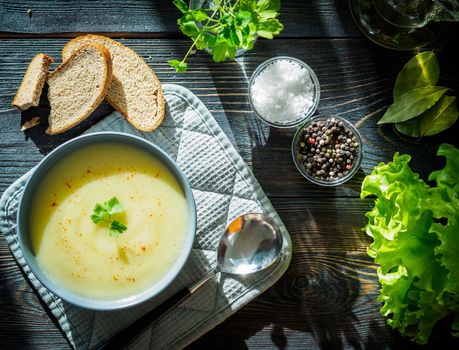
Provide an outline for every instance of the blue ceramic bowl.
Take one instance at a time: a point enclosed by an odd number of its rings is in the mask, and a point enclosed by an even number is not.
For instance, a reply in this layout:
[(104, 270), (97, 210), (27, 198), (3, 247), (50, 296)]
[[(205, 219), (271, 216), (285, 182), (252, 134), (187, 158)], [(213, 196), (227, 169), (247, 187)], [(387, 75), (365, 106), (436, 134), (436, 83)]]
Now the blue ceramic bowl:
[[(117, 132), (99, 132), (81, 136), (64, 143), (49, 154), (40, 162), (26, 184), (20, 202), (17, 217), (17, 229), (20, 247), (26, 262), (33, 273), (46, 288), (61, 298), (71, 303), (84, 308), (96, 310), (114, 310), (133, 306), (143, 302), (155, 296), (167, 287), (177, 276), (186, 262), (191, 251), (195, 235), (196, 225), (196, 210), (194, 198), (188, 181), (176, 163), (162, 150), (153, 144), (139, 137)], [(162, 279), (143, 292), (127, 297), (116, 300), (99, 300), (86, 297), (65, 288), (45, 274), (41, 269), (34, 254), (29, 229), (29, 221), (32, 199), (47, 171), (66, 156), (79, 148), (100, 142), (114, 142), (134, 146), (146, 151), (162, 162), (174, 175), (182, 188), (188, 204), (189, 219), (185, 243), (179, 256), (173, 265)]]

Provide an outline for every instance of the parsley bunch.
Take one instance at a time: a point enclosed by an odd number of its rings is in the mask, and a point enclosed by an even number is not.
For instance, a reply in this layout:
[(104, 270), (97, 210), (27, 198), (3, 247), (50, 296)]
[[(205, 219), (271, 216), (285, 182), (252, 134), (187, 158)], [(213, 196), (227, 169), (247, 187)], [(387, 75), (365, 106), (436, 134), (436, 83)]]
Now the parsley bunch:
[(127, 230), (127, 227), (122, 223), (116, 220), (113, 220), (113, 215), (120, 213), (124, 210), (123, 206), (116, 197), (112, 197), (112, 198), (102, 204), (97, 203), (93, 211), (91, 218), (94, 223), (105, 222), (108, 224), (109, 232), (110, 237), (117, 237), (125, 231)]
[(221, 62), (227, 58), (234, 59), (237, 49), (249, 50), (253, 48), (256, 38), (261, 37), (271, 39), (282, 31), (283, 26), (277, 18), (280, 8), (280, 0), (212, 0), (212, 8), (190, 9), (185, 0), (174, 0), (174, 5), (184, 14), (177, 22), (182, 32), (194, 41), (182, 60), (171, 60), (167, 62), (181, 74), (187, 70), (186, 60), (194, 48), (201, 50), (211, 50), (215, 62)]

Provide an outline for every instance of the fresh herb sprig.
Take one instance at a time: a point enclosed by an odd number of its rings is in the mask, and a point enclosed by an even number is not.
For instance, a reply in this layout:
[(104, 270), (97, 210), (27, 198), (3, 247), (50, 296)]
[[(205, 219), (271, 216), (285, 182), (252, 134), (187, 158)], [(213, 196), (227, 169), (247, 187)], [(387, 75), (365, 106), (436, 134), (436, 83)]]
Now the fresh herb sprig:
[(426, 51), (417, 55), (408, 62), (398, 76), (396, 82), (393, 93), (394, 102), (388, 109), (378, 124), (395, 123), (395, 128), (400, 132), (406, 135), (414, 137), (420, 137), (433, 135), (445, 130), (452, 126), (458, 118), (458, 111), (456, 105), (456, 97), (445, 94), (452, 89), (444, 87), (436, 86), (439, 79), (440, 71), (438, 61), (435, 54), (431, 51)]
[(116, 197), (112, 197), (112, 198), (102, 204), (98, 203), (95, 206), (91, 218), (94, 223), (104, 222), (108, 224), (109, 232), (110, 237), (117, 237), (127, 230), (127, 227), (122, 223), (116, 220), (113, 220), (113, 215), (123, 212), (124, 208), (123, 206)]
[(277, 18), (280, 8), (280, 0), (213, 0), (213, 8), (190, 9), (187, 3), (183, 0), (174, 0), (174, 5), (184, 14), (177, 22), (182, 32), (194, 41), (182, 60), (169, 60), (168, 63), (180, 73), (184, 73), (187, 69), (186, 60), (195, 48), (199, 50), (211, 50), (215, 62), (221, 62), (227, 58), (234, 59), (238, 49), (251, 50), (257, 37), (271, 39), (282, 31), (283, 26)]

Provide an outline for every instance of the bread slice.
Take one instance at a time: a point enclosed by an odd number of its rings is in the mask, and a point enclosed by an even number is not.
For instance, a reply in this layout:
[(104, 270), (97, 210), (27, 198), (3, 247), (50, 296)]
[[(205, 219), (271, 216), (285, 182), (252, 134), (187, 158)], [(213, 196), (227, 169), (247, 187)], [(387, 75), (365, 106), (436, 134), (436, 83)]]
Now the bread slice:
[(80, 46), (90, 43), (97, 43), (105, 46), (110, 51), (113, 63), (113, 77), (112, 82), (106, 96), (107, 101), (116, 109), (125, 116), (128, 121), (138, 129), (145, 131), (150, 131), (158, 127), (164, 118), (165, 106), (164, 98), (160, 82), (153, 71), (140, 56), (131, 49), (120, 43), (107, 37), (91, 34), (75, 38), (65, 45), (62, 52), (63, 61), (68, 60), (72, 53), (76, 51)]
[(103, 100), (110, 85), (112, 74), (112, 65), (109, 51), (104, 46), (97, 44), (90, 44), (78, 48), (67, 60), (48, 76), (48, 97), (51, 109), (48, 120), (49, 126), (46, 132), (49, 134), (54, 134), (61, 133), (73, 127), (88, 117), (98, 106)]
[(45, 82), (49, 67), (53, 61), (53, 59), (45, 54), (39, 53), (31, 61), (24, 75), (23, 79), (15, 96), (12, 102), (12, 106), (17, 108), (22, 111), (27, 109), (32, 106), (38, 106), (42, 90)]

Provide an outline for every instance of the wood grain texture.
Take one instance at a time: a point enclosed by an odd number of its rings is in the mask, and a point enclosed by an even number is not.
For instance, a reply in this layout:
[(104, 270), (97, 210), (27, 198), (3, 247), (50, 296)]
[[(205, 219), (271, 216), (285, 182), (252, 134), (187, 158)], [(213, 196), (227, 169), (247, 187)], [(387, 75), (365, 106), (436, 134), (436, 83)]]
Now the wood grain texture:
[(11, 254), (3, 235), (0, 235), (0, 349), (25, 349), (40, 348), (44, 349), (48, 347), (52, 344), (52, 349), (68, 349), (68, 343), (53, 323), (52, 319), (48, 315), (30, 286), (26, 283), (22, 274)]
[[(141, 36), (163, 37), (165, 33), (178, 35), (179, 31), (175, 21), (181, 14), (174, 6), (171, 0), (113, 0), (108, 2), (87, 0), (58, 1), (46, 0), (1, 0), (0, 5), (0, 32), (28, 34), (47, 33), (56, 33), (73, 36), (73, 32), (101, 32), (112, 33), (118, 37)], [(280, 20), (285, 24), (285, 28), (281, 35), (290, 37), (361, 36), (352, 21), (347, 1), (337, 0), (309, 1), (283, 0)], [(32, 15), (27, 14), (28, 9), (32, 9)]]
[[(398, 136), (391, 127), (377, 127), (376, 122), (391, 102), (391, 92), (397, 74), (411, 54), (384, 50), (361, 38), (311, 39), (297, 38), (258, 42), (255, 50), (248, 53), (235, 62), (215, 64), (205, 52), (193, 55), (187, 75), (178, 75), (167, 65), (166, 60), (183, 54), (188, 46), (188, 40), (130, 39), (122, 41), (138, 52), (154, 68), (161, 82), (181, 84), (194, 92), (205, 104), (231, 139), (269, 196), (292, 236), (294, 252), (291, 266), (279, 282), (265, 293), (191, 346), (192, 349), (215, 348), (231, 349), (310, 348), (404, 348), (416, 348), (388, 328), (379, 313), (376, 298), (378, 287), (374, 264), (365, 252), (370, 240), (360, 231), (365, 222), (363, 214), (370, 206), (370, 200), (362, 201), (357, 198), (361, 181), (379, 161), (388, 161), (397, 150), (414, 154), (413, 168), (425, 175), (442, 163), (433, 156), (438, 144), (447, 141), (458, 145), (457, 127), (442, 135), (417, 141)], [(247, 81), (258, 64), (270, 57), (282, 54), (301, 58), (314, 69), (321, 83), (320, 113), (344, 116), (357, 125), (365, 141), (365, 155), (361, 170), (349, 184), (333, 189), (324, 189), (310, 184), (299, 175), (291, 160), (290, 145), (294, 130), (279, 130), (268, 127), (255, 118), (249, 107), (246, 97)], [(111, 112), (111, 107), (104, 104), (82, 125), (62, 135), (50, 136), (44, 134), (45, 126), (36, 127), (24, 133), (20, 131), (21, 122), (36, 115), (45, 117), (49, 109), (44, 98), (38, 108), (21, 113), (11, 108), (10, 103), (31, 57), (38, 52), (45, 52), (60, 62), (60, 51), (66, 40), (60, 39), (0, 40), (0, 192), (36, 164), (47, 153), (63, 142), (79, 134)], [(14, 262), (4, 239), (0, 237), (0, 348), (68, 348), (66, 342), (39, 303)], [(441, 84), (459, 91), (458, 49), (452, 44), (438, 47), (441, 70)], [(436, 329), (430, 347), (459, 348), (459, 342), (449, 335), (448, 324), (446, 320)]]
[[(425, 175), (433, 169), (432, 160), (438, 144), (446, 141), (455, 142), (456, 127), (443, 135), (418, 141), (398, 136), (391, 126), (377, 127), (376, 123), (392, 100), (391, 92), (397, 74), (410, 55), (405, 53), (392, 52), (390, 60), (386, 57), (387, 51), (376, 47), (364, 39), (287, 39), (271, 41), (260, 41), (257, 49), (244, 55), (238, 62), (213, 63), (207, 53), (199, 53), (191, 58), (189, 71), (184, 75), (177, 74), (165, 63), (170, 58), (180, 56), (187, 48), (187, 41), (140, 39), (122, 41), (139, 53), (155, 70), (161, 82), (180, 84), (190, 89), (202, 100), (235, 143), (246, 163), (250, 165), (255, 175), (270, 196), (303, 196), (320, 197), (357, 195), (362, 178), (379, 162), (389, 160), (395, 151), (402, 150), (414, 155), (413, 168)], [(317, 113), (343, 116), (356, 124), (363, 137), (365, 154), (361, 170), (349, 184), (335, 189), (325, 189), (309, 184), (296, 170), (292, 162), (290, 147), (294, 129), (281, 130), (269, 127), (257, 119), (251, 111), (246, 96), (247, 82), (257, 65), (266, 59), (281, 54), (291, 55), (307, 62), (315, 70), (321, 85), (321, 98)], [(36, 52), (44, 51), (55, 59), (55, 65), (60, 64), (60, 51), (66, 40), (11, 40), (0, 41), (0, 76), (4, 79), (0, 89), (0, 136), (2, 143), (0, 150), (0, 191), (3, 192), (10, 183), (28, 170), (57, 145), (79, 134), (109, 113), (112, 109), (104, 103), (86, 122), (62, 135), (50, 136), (44, 134), (45, 126), (39, 126), (24, 133), (20, 131), (21, 113), (12, 108), (10, 103), (30, 59)], [(441, 65), (441, 84), (457, 90), (459, 86), (457, 61), (458, 51), (447, 45), (439, 54)], [(40, 106), (22, 113), (22, 121), (36, 115), (42, 116), (45, 124), (48, 108), (44, 97)]]
[(366, 222), (362, 214), (371, 206), (371, 200), (356, 200), (352, 198), (331, 198), (315, 201), (305, 198), (271, 198), (272, 203), (288, 228), (292, 238), (293, 254), (291, 265), (283, 277), (271, 288), (222, 324), (192, 344), (188, 349), (203, 349), (212, 344), (219, 344), (219, 349), (390, 349), (458, 349), (459, 339), (451, 337), (448, 329), (452, 319), (444, 319), (434, 330), (429, 345), (421, 347), (401, 337), (387, 326), (383, 317), (379, 316), (380, 304), (376, 301), (379, 285), (376, 278), (376, 266), (365, 252), (371, 241), (360, 229)]

